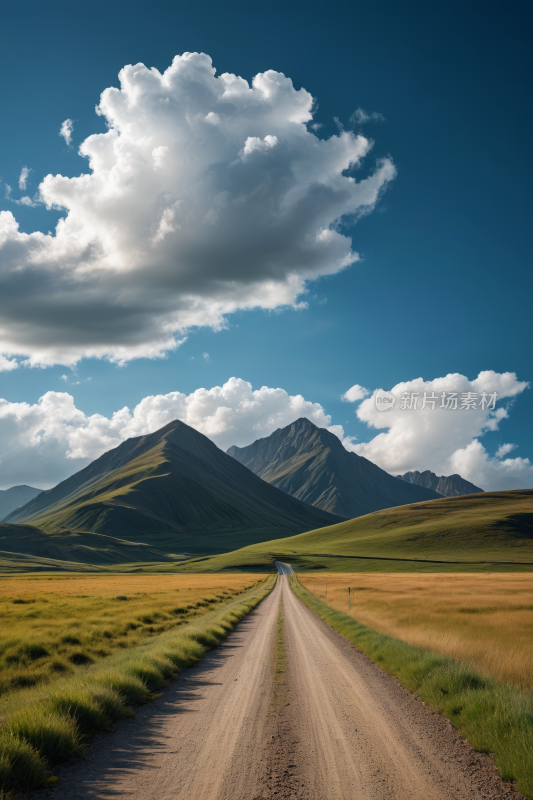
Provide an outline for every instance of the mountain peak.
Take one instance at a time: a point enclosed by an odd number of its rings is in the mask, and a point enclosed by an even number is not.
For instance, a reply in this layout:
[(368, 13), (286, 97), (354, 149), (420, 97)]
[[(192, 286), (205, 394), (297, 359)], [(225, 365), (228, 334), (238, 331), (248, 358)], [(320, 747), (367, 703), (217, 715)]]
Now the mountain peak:
[(318, 429), (318, 427), (306, 417), (299, 417), (292, 425), (302, 428), (307, 428)]
[(456, 474), (448, 476), (438, 476), (429, 470), (421, 472), (416, 470), (403, 474), (396, 477), (411, 484), (422, 486), (430, 489), (446, 497), (451, 497), (472, 494), (482, 493), (483, 490)]
[(320, 428), (304, 416), (294, 422), (246, 447), (230, 447), (227, 453), (264, 480), (291, 495), (318, 508), (350, 518), (388, 507), (434, 499), (441, 497), (432, 490), (413, 485), (404, 484), (364, 458), (346, 450), (337, 436), (325, 428)]

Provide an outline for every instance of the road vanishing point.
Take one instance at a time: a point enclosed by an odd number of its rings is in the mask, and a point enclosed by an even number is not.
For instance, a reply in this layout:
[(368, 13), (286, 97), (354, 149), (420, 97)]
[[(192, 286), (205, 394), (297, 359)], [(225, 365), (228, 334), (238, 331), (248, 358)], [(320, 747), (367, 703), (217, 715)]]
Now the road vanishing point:
[[(522, 797), (500, 779), (489, 757), (474, 752), (447, 720), (433, 712), (308, 609), (291, 590), (288, 576), (293, 572), (290, 565), (276, 561), (279, 576), (273, 592), (245, 618), (219, 647), (208, 652), (195, 667), (183, 670), (159, 699), (138, 709), (134, 720), (119, 721), (113, 734), (98, 736), (88, 750), (87, 760), (63, 767), (58, 787), (36, 792), (35, 797), (63, 800), (261, 800), (500, 800)], [(284, 652), (280, 681), (275, 681), (276, 655)], [(281, 606), (283, 617), (283, 644), (280, 651), (279, 616)]]

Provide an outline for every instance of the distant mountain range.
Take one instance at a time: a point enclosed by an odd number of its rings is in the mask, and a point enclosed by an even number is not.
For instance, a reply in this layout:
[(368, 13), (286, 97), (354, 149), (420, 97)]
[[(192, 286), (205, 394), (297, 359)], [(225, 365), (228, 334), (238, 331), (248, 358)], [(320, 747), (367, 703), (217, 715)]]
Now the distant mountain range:
[(363, 457), (347, 451), (336, 436), (323, 428), (319, 428), (304, 417), (245, 448), (229, 447), (227, 453), (265, 481), (292, 496), (313, 506), (349, 519), (387, 508), (443, 497), (433, 490), (397, 479)]
[(5, 490), (0, 490), (0, 521), (17, 508), (25, 504), (43, 491), (26, 485), (18, 485)]
[[(138, 544), (157, 550), (157, 554), (204, 554), (225, 552), (253, 543), (292, 535), (296, 533), (337, 523), (340, 518), (288, 495), (262, 480), (221, 450), (205, 436), (180, 421), (173, 421), (153, 434), (127, 440), (51, 490), (45, 491), (7, 516), (0, 528), (1, 549), (15, 553), (23, 538), (45, 557), (47, 541), (63, 544), (85, 547), (85, 558), (101, 560), (98, 554), (90, 555), (90, 548), (107, 548), (114, 564), (121, 553), (126, 561), (135, 560), (134, 553), (149, 561), (156, 555), (135, 548)], [(83, 531), (86, 538), (68, 541), (73, 531)], [(32, 530), (20, 531), (21, 524), (31, 524)], [(8, 523), (16, 540), (10, 544)], [(63, 546), (61, 551), (66, 561), (68, 554)]]
[(432, 490), (445, 497), (451, 497), (482, 493), (482, 489), (467, 481), (457, 474), (453, 474), (450, 476), (438, 476), (432, 472), (427, 470), (423, 472), (415, 471), (408, 472), (403, 475), (397, 475), (398, 478), (411, 484), (421, 486)]

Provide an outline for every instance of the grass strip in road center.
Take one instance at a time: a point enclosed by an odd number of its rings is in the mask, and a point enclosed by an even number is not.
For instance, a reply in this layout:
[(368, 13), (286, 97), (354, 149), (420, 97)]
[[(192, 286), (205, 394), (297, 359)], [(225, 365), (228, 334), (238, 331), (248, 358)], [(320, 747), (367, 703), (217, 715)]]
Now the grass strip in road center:
[(305, 605), (405, 687), (418, 696), (433, 709), (447, 717), (474, 749), (492, 756), (500, 773), (505, 780), (515, 781), (519, 790), (528, 798), (533, 798), (533, 694), (480, 675), (470, 667), (449, 657), (426, 650), (378, 632), (358, 622), (348, 615), (333, 609), (306, 589), (294, 575), (289, 578), (293, 590)]
[(201, 619), (154, 637), (143, 644), (109, 657), (78, 675), (66, 679), (53, 690), (43, 686), (41, 697), (11, 714), (0, 729), (0, 797), (8, 797), (10, 792), (24, 792), (55, 782), (48, 770), (61, 761), (84, 755), (83, 739), (85, 735), (110, 729), (114, 721), (134, 714), (131, 707), (154, 699), (153, 691), (162, 688), (168, 680), (176, 678), (180, 669), (196, 664), (207, 650), (218, 645), (233, 629), (238, 622), (264, 599), (273, 589), (276, 580), (272, 575), (221, 608), (205, 614)]
[(280, 598), (279, 607), (276, 625), (275, 669), (274, 673), (275, 687), (275, 694), (273, 703), (276, 708), (284, 703), (283, 692), (282, 687), (284, 683), (284, 676), (286, 664), (286, 655), (284, 637), (283, 595), (281, 593)]

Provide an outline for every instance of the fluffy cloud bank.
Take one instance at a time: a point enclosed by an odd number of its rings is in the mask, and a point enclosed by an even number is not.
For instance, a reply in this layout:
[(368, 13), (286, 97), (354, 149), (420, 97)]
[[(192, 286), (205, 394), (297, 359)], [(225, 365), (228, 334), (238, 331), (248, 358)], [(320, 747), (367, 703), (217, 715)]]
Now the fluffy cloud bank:
[[(224, 450), (233, 444), (244, 446), (301, 417), (306, 417), (318, 426), (327, 428), (341, 439), (348, 449), (365, 456), (394, 475), (413, 469), (430, 469), (440, 474), (458, 473), (487, 490), (533, 486), (533, 468), (527, 459), (506, 457), (513, 448), (511, 444), (501, 445), (496, 458), (490, 458), (478, 439), (486, 430), (495, 430), (508, 413), (505, 407), (485, 411), (431, 410), (377, 412), (373, 395), (359, 404), (358, 417), (374, 428), (388, 428), (387, 433), (379, 433), (369, 443), (358, 444), (345, 437), (342, 426), (334, 425), (323, 407), (299, 395), (291, 396), (284, 389), (264, 387), (254, 391), (251, 383), (232, 377), (222, 386), (199, 389), (188, 395), (178, 392), (146, 397), (132, 410), (125, 407), (109, 418), (99, 414), (88, 416), (76, 407), (70, 393), (48, 392), (36, 404), (0, 402), (0, 489), (22, 483), (49, 488), (127, 438), (147, 434), (178, 418), (205, 434)], [(527, 387), (511, 373), (483, 372), (471, 383), (461, 374), (426, 382), (421, 380), (398, 384), (393, 390), (400, 397), (402, 392), (427, 392), (498, 392), (501, 398), (513, 398)], [(367, 390), (357, 385), (344, 394), (348, 401), (359, 402)]]
[[(371, 210), (396, 171), (390, 160), (379, 161), (373, 174), (357, 182), (349, 170), (360, 165), (372, 146), (370, 140), (346, 131), (322, 140), (311, 131), (313, 98), (305, 89), (296, 90), (288, 77), (272, 70), (256, 75), (251, 83), (230, 73), (217, 76), (208, 55), (185, 52), (163, 73), (140, 64), (120, 70), (120, 87), (104, 90), (97, 111), (107, 121), (108, 132), (87, 137), (79, 152), (89, 160), (90, 172), (73, 178), (48, 175), (39, 186), (39, 198), (48, 206), (66, 211), (53, 235), (21, 233), (12, 212), (0, 212), (0, 354), (25, 358), (28, 365), (73, 364), (83, 357), (104, 357), (120, 363), (136, 357), (157, 357), (177, 346), (179, 336), (192, 326), (223, 327), (227, 315), (236, 310), (296, 305), (309, 280), (341, 270), (358, 259), (350, 238), (337, 231), (336, 223), (343, 218), (354, 218)], [(73, 123), (66, 119), (60, 133), (69, 145)]]
[[(500, 401), (510, 401), (528, 387), (527, 383), (518, 381), (514, 373), (498, 373), (484, 370), (473, 382), (461, 374), (452, 374), (430, 381), (419, 379), (397, 384), (391, 391), (396, 401), (393, 407), (385, 411), (378, 411), (375, 400), (376, 392), (361, 403), (356, 412), (359, 418), (372, 428), (388, 430), (377, 435), (367, 443), (346, 446), (393, 474), (402, 474), (411, 470), (430, 470), (440, 475), (458, 474), (486, 490), (533, 487), (533, 467), (528, 459), (506, 457), (515, 445), (503, 444), (492, 459), (478, 439), (486, 432), (498, 430), (500, 421), (508, 417), (508, 410)], [(481, 407), (483, 393), (490, 399), (490, 394), (497, 393), (499, 402), (495, 408)], [(475, 397), (476, 408), (461, 409), (462, 397), (468, 393)], [(451, 394), (456, 394), (457, 408), (442, 408), (442, 393), (446, 393), (445, 404)], [(437, 398), (435, 402), (427, 402), (433, 396)], [(426, 393), (426, 405), (422, 409)]]

